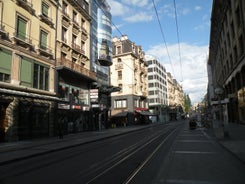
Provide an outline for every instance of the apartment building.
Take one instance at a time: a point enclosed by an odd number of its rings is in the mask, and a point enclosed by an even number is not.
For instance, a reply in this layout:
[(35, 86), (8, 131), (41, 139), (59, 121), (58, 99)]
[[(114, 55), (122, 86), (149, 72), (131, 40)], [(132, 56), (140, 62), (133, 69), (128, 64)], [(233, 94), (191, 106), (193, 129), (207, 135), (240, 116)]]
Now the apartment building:
[(64, 101), (58, 103), (57, 118), (57, 127), (61, 124), (64, 129), (65, 133), (96, 129), (98, 116), (93, 116), (93, 113), (90, 108), (90, 90), (92, 83), (96, 81), (96, 73), (90, 70), (90, 30), (90, 25), (91, 17), (89, 14), (90, 9), (88, 0), (75, 1), (73, 0), (59, 0), (58, 15), (57, 27), (56, 50), (56, 64), (58, 93), (58, 97)]
[(168, 110), (167, 105), (168, 107), (168, 102), (167, 77), (167, 73), (165, 68), (158, 60), (151, 56), (146, 55), (146, 59), (148, 67), (148, 96), (149, 108), (150, 112), (151, 112), (157, 116), (154, 116), (159, 118), (153, 119), (153, 121), (164, 123), (169, 121)]
[(180, 119), (182, 114), (183, 114), (184, 104), (184, 96), (182, 87), (178, 82), (176, 79), (175, 80), (169, 71), (167, 74), (168, 94), (168, 98), (169, 116), (170, 120), (176, 120)]
[(0, 106), (1, 110), (0, 121), (0, 141), (7, 141), (53, 135), (54, 129), (54, 112), (55, 104), (57, 100), (55, 89), (55, 79), (54, 75), (55, 71), (55, 34), (57, 26), (56, 24), (57, 2), (50, 0), (40, 1), (20, 0), (10, 1), (0, 0), (0, 89)]
[[(209, 76), (211, 75), (209, 83), (209, 91), (213, 92), (209, 94), (209, 101), (211, 105), (217, 103), (219, 96), (223, 105), (223, 110), (228, 110), (223, 115), (227, 121), (237, 123), (245, 123), (245, 56), (245, 28), (244, 24), (245, 18), (245, 2), (237, 0), (231, 1), (214, 0), (212, 9), (211, 20), (210, 41), (208, 65), (209, 69)], [(219, 117), (219, 109), (214, 105), (213, 110), (217, 117)]]
[(120, 91), (111, 94), (112, 107), (111, 108), (111, 115), (118, 118), (117, 123), (133, 124), (134, 123), (147, 123), (148, 119), (144, 117), (144, 113), (147, 117), (148, 103), (147, 99), (148, 93), (147, 65), (145, 60), (145, 56), (144, 52), (141, 47), (137, 45), (133, 42), (125, 35), (120, 38), (114, 37), (112, 42), (113, 48), (113, 64), (110, 68), (111, 72), (111, 85), (120, 87)]

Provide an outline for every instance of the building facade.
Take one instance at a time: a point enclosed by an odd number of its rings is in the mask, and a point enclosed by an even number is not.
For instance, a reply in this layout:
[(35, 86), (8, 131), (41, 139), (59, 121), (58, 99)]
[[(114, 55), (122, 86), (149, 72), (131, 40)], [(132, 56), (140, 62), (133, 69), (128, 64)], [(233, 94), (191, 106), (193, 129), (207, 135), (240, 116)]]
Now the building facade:
[(110, 84), (110, 67), (112, 64), (112, 35), (111, 18), (110, 7), (106, 0), (100, 1), (102, 0), (90, 0), (91, 10), (90, 9), (92, 19), (91, 22), (91, 32), (90, 36), (91, 44), (91, 70), (96, 72), (96, 82), (93, 88), (98, 89), (98, 100), (93, 104), (94, 110), (98, 111), (100, 117), (103, 125), (106, 129), (108, 126), (108, 114), (110, 110), (111, 104), (111, 100), (110, 95), (117, 88), (113, 88)]
[(148, 93), (147, 67), (145, 59), (145, 55), (141, 47), (129, 40), (127, 36), (122, 36), (120, 39), (116, 37), (113, 40), (113, 64), (110, 69), (111, 69), (111, 85), (120, 87), (121, 90), (118, 92), (112, 93), (111, 98), (112, 105), (111, 110), (111, 115), (115, 117), (119, 117), (117, 123), (130, 124), (137, 123), (135, 124), (146, 123), (147, 119), (143, 119), (141, 111), (145, 111), (148, 110), (148, 103), (147, 99)]
[(155, 122), (159, 122), (164, 123), (169, 121), (168, 108), (167, 109), (168, 104), (168, 100), (167, 79), (167, 73), (165, 67), (157, 60), (154, 57), (150, 56), (146, 56), (146, 58), (148, 66), (148, 99), (150, 112), (158, 116), (153, 116), (159, 118), (155, 119), (151, 119)]
[(0, 65), (0, 106), (1, 110), (0, 123), (0, 141), (4, 141), (19, 140), (29, 138), (33, 138), (53, 135), (54, 129), (54, 117), (55, 105), (58, 99), (55, 90), (55, 41), (56, 39), (55, 34), (57, 26), (56, 24), (57, 2), (52, 0), (40, 1), (26, 1), (20, 0), (10, 1), (0, 0)]
[[(227, 109), (227, 113), (223, 113), (223, 118), (227, 118), (229, 122), (240, 123), (245, 123), (245, 56), (245, 45), (244, 47), (245, 39), (245, 2), (237, 0), (229, 1), (214, 0), (212, 10), (211, 20), (210, 41), (208, 65), (211, 77), (212, 81), (209, 81), (209, 91), (213, 91), (215, 93), (209, 93), (209, 104), (212, 104), (220, 98), (224, 106), (223, 110)], [(213, 106), (214, 113), (218, 116), (219, 115), (218, 108)], [(222, 92), (219, 94), (216, 92)]]
[(168, 72), (167, 74), (168, 94), (168, 98), (169, 116), (170, 120), (176, 120), (180, 119), (183, 113), (184, 105), (184, 95), (182, 87), (177, 81), (177, 80), (172, 77), (171, 73)]
[(60, 1), (48, 0), (39, 1), (23, 0), (5, 1), (0, 0), (0, 92), (0, 106), (1, 110), (0, 123), (0, 141), (8, 141), (53, 136), (57, 134), (60, 127), (62, 127), (62, 133), (90, 130), (94, 130), (98, 128), (98, 117), (91, 107), (91, 96), (92, 95), (91, 89), (94, 82), (96, 82), (96, 73), (90, 70), (91, 66), (90, 59), (90, 27), (91, 17), (89, 13), (89, 2), (86, 0), (75, 1), (71, 0), (58, 0)]
[(90, 27), (91, 17), (89, 13), (90, 9), (88, 0), (75, 1), (71, 0), (59, 0), (58, 12), (57, 13), (58, 21), (57, 19), (56, 52), (56, 64), (55, 69), (56, 69), (57, 91), (57, 95), (63, 101), (58, 103), (56, 115), (57, 113), (56, 127), (62, 126), (64, 133), (76, 132), (78, 131), (95, 130), (97, 127), (97, 117), (93, 116), (93, 113), (90, 108), (90, 90), (92, 83), (96, 81), (96, 73), (90, 70), (91, 61), (90, 58)]

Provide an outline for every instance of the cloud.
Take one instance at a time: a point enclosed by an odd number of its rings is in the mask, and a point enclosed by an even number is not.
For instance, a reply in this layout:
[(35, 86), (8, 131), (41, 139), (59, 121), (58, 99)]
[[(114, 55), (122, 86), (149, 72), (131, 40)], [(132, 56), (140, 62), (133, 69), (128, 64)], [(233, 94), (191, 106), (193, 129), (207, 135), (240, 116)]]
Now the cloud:
[[(185, 43), (181, 43), (180, 45), (181, 59), (181, 63), (179, 56), (179, 45), (177, 44), (169, 45), (168, 47), (168, 54), (167, 52), (164, 44), (161, 44), (153, 46), (145, 53), (151, 55), (157, 58), (158, 61), (161, 62), (168, 72), (170, 72), (174, 78), (178, 80), (180, 84), (182, 84), (184, 92), (189, 94), (192, 102), (193, 103), (201, 101), (201, 100), (206, 93), (207, 87), (207, 71), (206, 67), (207, 59), (208, 46), (200, 46), (192, 45)], [(170, 60), (168, 56), (169, 52)]]
[(108, 3), (111, 7), (111, 12), (112, 16), (123, 16), (129, 12), (129, 8), (121, 3), (113, 0), (108, 0)]
[(201, 10), (201, 7), (200, 6), (196, 6), (195, 9), (197, 11)]
[(148, 15), (148, 14), (144, 12), (140, 12), (138, 13), (128, 17), (124, 18), (124, 20), (131, 23), (138, 22), (148, 22), (152, 20), (153, 18), (153, 16), (152, 15)]
[(143, 7), (148, 5), (149, 4), (148, 0), (122, 0), (122, 3), (123, 1), (126, 5), (127, 4), (139, 7)]

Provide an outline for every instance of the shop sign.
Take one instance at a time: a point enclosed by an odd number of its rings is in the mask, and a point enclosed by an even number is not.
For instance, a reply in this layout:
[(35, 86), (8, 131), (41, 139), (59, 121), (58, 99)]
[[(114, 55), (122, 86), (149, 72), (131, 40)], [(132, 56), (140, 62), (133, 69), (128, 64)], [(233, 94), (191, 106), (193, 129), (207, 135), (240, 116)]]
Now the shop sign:
[(98, 89), (90, 89), (90, 100), (93, 104), (94, 103), (98, 102)]
[(81, 106), (79, 105), (72, 105), (72, 109), (81, 109)]
[(70, 105), (66, 104), (60, 104), (59, 102), (58, 107), (58, 109), (70, 109)]

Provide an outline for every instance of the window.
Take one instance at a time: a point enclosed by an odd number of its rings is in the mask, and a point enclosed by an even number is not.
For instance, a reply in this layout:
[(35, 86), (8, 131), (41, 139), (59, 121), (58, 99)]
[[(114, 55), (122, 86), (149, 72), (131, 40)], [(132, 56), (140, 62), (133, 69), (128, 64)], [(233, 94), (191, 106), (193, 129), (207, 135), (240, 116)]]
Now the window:
[(82, 25), (80, 26), (83, 28), (85, 28), (86, 23), (84, 19), (82, 19), (81, 22)]
[(26, 33), (27, 25), (27, 21), (22, 18), (19, 16), (17, 18), (17, 32), (16, 36), (21, 39), (24, 40), (26, 40)]
[(11, 52), (4, 49), (1, 49), (0, 52), (0, 62), (1, 60), (0, 65), (0, 81), (6, 82), (10, 82), (11, 68), (12, 54)]
[(63, 1), (62, 6), (63, 13), (67, 14), (68, 13), (67, 10), (68, 5), (64, 2)]
[(122, 80), (122, 71), (118, 71), (118, 80)]
[(40, 48), (43, 49), (47, 49), (47, 41), (48, 33), (44, 32), (46, 31), (41, 30), (40, 33)]
[(73, 13), (73, 22), (77, 23), (77, 14), (74, 10)]
[(42, 7), (41, 12), (42, 10), (42, 15), (46, 16), (47, 18), (48, 16), (49, 6), (44, 2), (42, 2)]
[(127, 100), (125, 99), (118, 99), (114, 101), (114, 108), (126, 108), (127, 106)]
[(22, 57), (21, 62), (21, 69), (20, 75), (21, 85), (29, 87), (31, 87), (44, 90), (48, 90), (49, 88), (49, 68), (45, 66), (41, 65), (37, 63), (33, 60), (25, 57)]
[(117, 54), (121, 54), (122, 52), (121, 46), (117, 46)]
[(63, 40), (66, 44), (67, 42), (67, 29), (64, 27), (62, 27), (62, 42)]
[(75, 46), (76, 46), (77, 40), (77, 36), (73, 34), (72, 37), (72, 45)]

